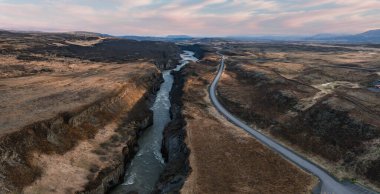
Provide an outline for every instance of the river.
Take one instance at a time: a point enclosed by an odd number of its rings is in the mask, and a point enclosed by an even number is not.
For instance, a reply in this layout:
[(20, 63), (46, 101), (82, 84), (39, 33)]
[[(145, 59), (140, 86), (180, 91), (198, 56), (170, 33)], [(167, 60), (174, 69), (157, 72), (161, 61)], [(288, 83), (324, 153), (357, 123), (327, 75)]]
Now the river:
[(162, 72), (164, 81), (161, 85), (156, 97), (155, 101), (151, 108), (153, 112), (153, 125), (144, 131), (138, 141), (139, 149), (137, 153), (127, 168), (123, 183), (115, 188), (111, 193), (114, 194), (136, 193), (143, 194), (147, 194), (152, 192), (165, 166), (164, 160), (161, 154), (161, 148), (164, 128), (170, 121), (170, 115), (169, 110), (171, 106), (169, 96), (173, 83), (173, 77), (171, 74), (172, 71), (178, 71), (190, 61), (197, 61), (197, 58), (194, 57), (194, 53), (189, 51), (185, 51), (181, 56), (181, 60), (179, 65), (173, 70), (166, 70)]

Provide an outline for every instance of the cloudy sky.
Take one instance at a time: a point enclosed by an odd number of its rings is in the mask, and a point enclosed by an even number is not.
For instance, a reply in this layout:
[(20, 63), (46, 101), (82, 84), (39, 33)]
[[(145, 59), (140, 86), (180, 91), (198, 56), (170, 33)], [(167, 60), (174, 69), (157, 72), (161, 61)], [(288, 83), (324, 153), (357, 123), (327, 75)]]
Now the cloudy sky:
[(202, 0), (75, 0), (0, 0), (0, 29), (52, 31), (75, 31), (80, 30), (107, 33), (115, 35), (155, 35), (184, 34), (206, 36), (243, 35), (265, 34), (302, 35), (321, 33), (354, 33), (372, 29), (380, 28), (380, 0)]

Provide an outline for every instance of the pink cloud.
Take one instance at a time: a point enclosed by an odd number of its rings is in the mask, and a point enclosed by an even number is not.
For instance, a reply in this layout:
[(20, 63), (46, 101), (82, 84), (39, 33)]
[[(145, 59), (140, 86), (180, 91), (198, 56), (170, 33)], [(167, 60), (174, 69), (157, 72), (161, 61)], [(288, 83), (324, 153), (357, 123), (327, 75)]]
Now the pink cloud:
[(153, 0), (134, 1), (130, 0), (114, 0), (106, 1), (111, 5), (116, 5), (111, 9), (104, 9), (94, 6), (95, 1), (83, 0), (48, 1), (42, 0), (40, 4), (22, 3), (15, 4), (8, 0), (2, 0), (0, 4), (0, 28), (8, 29), (61, 31), (84, 30), (115, 34), (167, 35), (172, 34), (211, 35), (256, 34), (310, 34), (324, 32), (359, 32), (368, 29), (380, 27), (380, 23), (377, 18), (380, 18), (380, 2), (376, 0), (312, 0), (306, 1), (296, 0), (292, 3), (276, 0), (233, 0), (229, 1), (223, 0), (209, 0), (194, 2), (188, 0), (176, 1), (172, 0), (167, 3), (159, 3)]

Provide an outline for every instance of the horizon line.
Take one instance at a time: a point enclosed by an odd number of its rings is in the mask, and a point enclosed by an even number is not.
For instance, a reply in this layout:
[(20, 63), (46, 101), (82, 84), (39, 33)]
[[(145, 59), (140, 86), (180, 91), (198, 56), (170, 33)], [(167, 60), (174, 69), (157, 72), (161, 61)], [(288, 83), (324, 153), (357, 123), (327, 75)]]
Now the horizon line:
[(297, 33), (291, 34), (242, 34), (220, 35), (202, 35), (180, 34), (167, 34), (163, 35), (141, 34), (116, 34), (100, 32), (83, 30), (42, 30), (44, 29), (38, 30), (26, 30), (12, 29), (0, 28), (0, 31), (16, 32), (21, 33), (49, 33), (53, 34), (57, 33), (61, 33), (65, 34), (70, 33), (81, 33), (79, 32), (87, 33), (91, 33), (98, 34), (107, 35), (115, 37), (130, 36), (145, 37), (149, 37), (164, 38), (170, 36), (188, 36), (192, 38), (215, 38), (238, 37), (258, 37), (262, 36), (285, 37), (308, 37), (318, 35), (355, 35), (374, 30), (380, 30), (380, 26), (379, 28), (375, 28), (358, 33), (331, 33), (325, 32), (313, 34), (295, 34)]

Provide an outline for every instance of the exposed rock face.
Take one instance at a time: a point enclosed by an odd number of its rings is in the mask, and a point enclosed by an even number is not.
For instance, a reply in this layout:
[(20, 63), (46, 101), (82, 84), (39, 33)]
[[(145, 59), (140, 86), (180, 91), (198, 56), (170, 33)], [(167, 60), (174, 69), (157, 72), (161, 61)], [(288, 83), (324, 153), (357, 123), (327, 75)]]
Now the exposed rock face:
[[(84, 190), (76, 193), (100, 194), (106, 193), (113, 187), (120, 183), (124, 179), (126, 169), (125, 168), (130, 161), (134, 156), (136, 152), (137, 145), (138, 135), (141, 131), (152, 125), (152, 115), (147, 113), (147, 117), (142, 121), (137, 123), (136, 134), (133, 135), (133, 138), (130, 138), (125, 142), (126, 144), (122, 151), (122, 157), (120, 162), (114, 165), (101, 170), (93, 181), (87, 183)], [(123, 130), (121, 126), (121, 130)], [(126, 127), (128, 126), (123, 126)]]
[[(125, 165), (133, 155), (137, 140), (138, 132), (152, 124), (152, 114), (150, 110), (150, 97), (157, 89), (162, 79), (157, 72), (142, 84), (138, 85), (129, 84), (114, 95), (99, 100), (77, 111), (63, 113), (54, 118), (27, 126), (21, 130), (1, 137), (0, 142), (0, 172), (0, 193), (7, 193), (20, 192), (27, 187), (27, 192), (48, 193), (44, 180), (51, 179), (46, 171), (54, 163), (49, 160), (40, 160), (45, 155), (52, 158), (59, 158), (62, 154), (62, 164), (66, 164), (64, 159), (72, 154), (78, 154), (79, 158), (88, 155), (89, 161), (83, 160), (77, 162), (85, 162), (86, 166), (79, 166), (83, 175), (86, 179), (81, 186), (70, 188), (69, 192), (98, 193), (103, 193), (119, 181), (123, 174)], [(89, 148), (77, 151), (76, 149), (87, 143)], [(77, 159), (73, 156), (72, 161), (73, 169), (78, 168), (75, 164)], [(105, 127), (111, 122), (121, 123), (111, 127)], [(97, 158), (96, 162), (91, 160), (91, 157)], [(58, 189), (53, 192), (64, 192)], [(103, 142), (91, 141), (99, 139)], [(56, 188), (63, 187), (64, 183)], [(54, 188), (56, 185), (48, 185)], [(96, 152), (99, 156), (91, 153)], [(38, 161), (46, 161), (42, 163)], [(43, 164), (48, 166), (41, 166)]]
[(183, 107), (182, 99), (184, 80), (180, 72), (173, 72), (174, 80), (173, 88), (170, 93), (171, 107), (170, 112), (172, 120), (167, 126), (164, 131), (164, 136), (162, 146), (162, 153), (166, 163), (166, 165), (163, 173), (161, 174), (160, 179), (156, 186), (156, 190), (155, 193), (178, 193), (182, 187), (190, 171), (190, 168), (188, 158), (190, 152), (185, 142), (186, 132), (185, 126), (186, 126), (182, 113), (182, 105)]
[(2, 114), (0, 114), (0, 193), (104, 193), (123, 178), (126, 165), (135, 153), (139, 134), (152, 123), (152, 114), (150, 107), (154, 92), (158, 89), (162, 80), (159, 70), (173, 68), (178, 62), (180, 49), (172, 42), (135, 41), (104, 36), (93, 33), (17, 33), (0, 31), (0, 85), (2, 92), (0, 98)]
[(205, 56), (206, 50), (201, 46), (203, 45), (196, 44), (192, 44), (190, 45), (180, 45), (180, 47), (182, 50), (186, 50), (194, 52), (194, 57), (199, 58), (197, 59), (201, 59)]
[(149, 41), (139, 41), (109, 37), (102, 37), (97, 34), (63, 34), (35, 33), (16, 33), (4, 31), (0, 33), (0, 38), (6, 40), (0, 46), (0, 54), (9, 55), (17, 55), (20, 60), (36, 61), (47, 60), (45, 57), (37, 57), (34, 55), (39, 55), (63, 57), (67, 57), (98, 62), (113, 62), (122, 63), (138, 61), (149, 61), (155, 64), (161, 69), (170, 69), (176, 66), (180, 59), (179, 55), (181, 51), (178, 46), (171, 42)]
[(179, 48), (173, 43), (164, 42), (138, 41), (119, 39), (107, 39), (91, 47), (87, 47), (75, 45), (68, 45), (63, 47), (51, 46), (47, 46), (31, 48), (28, 52), (40, 54), (51, 53), (59, 56), (76, 58), (100, 62), (130, 62), (138, 60), (148, 60), (152, 62), (161, 69), (170, 69), (174, 67), (178, 64), (179, 56)]

